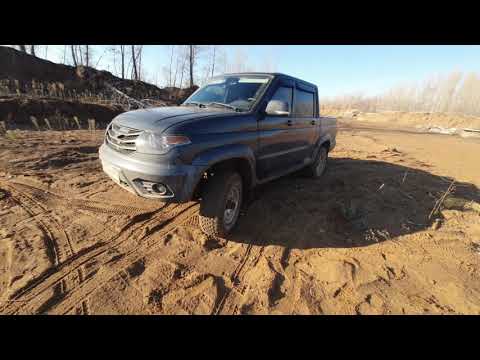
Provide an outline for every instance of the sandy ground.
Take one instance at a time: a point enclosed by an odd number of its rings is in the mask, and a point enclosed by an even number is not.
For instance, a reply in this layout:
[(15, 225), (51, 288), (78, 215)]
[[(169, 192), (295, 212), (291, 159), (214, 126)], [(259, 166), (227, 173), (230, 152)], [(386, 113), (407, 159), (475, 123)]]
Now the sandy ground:
[[(407, 112), (396, 111), (380, 111), (375, 113), (359, 112), (353, 120), (356, 122), (367, 123), (371, 125), (379, 125), (390, 128), (395, 127), (426, 128), (440, 126), (446, 128), (454, 128), (461, 129), (465, 128), (476, 129), (480, 129), (480, 117), (462, 114), (452, 113)], [(352, 115), (352, 110), (329, 109), (327, 108), (322, 112), (331, 116), (340, 117), (345, 116), (345, 120)]]
[(480, 141), (471, 139), (366, 127), (359, 129), (344, 126), (338, 136), (338, 146), (331, 154), (328, 171), (321, 180), (313, 180), (294, 174), (259, 188), (253, 201), (229, 240), (205, 237), (195, 223), (199, 204), (165, 205), (159, 202), (138, 198), (118, 187), (101, 172), (97, 151), (103, 132), (91, 134), (86, 131), (52, 132), (20, 132), (10, 139), (0, 138), (0, 314), (400, 314), (480, 314), (480, 215), (473, 211), (444, 209), (428, 218), (436, 201), (447, 189), (452, 179), (456, 179), (455, 196), (468, 200), (480, 201)]

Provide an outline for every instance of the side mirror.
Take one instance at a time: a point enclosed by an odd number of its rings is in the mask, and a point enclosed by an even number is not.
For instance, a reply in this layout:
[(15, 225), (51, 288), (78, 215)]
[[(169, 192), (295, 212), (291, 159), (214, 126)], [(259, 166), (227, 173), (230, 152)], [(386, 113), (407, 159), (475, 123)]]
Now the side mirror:
[(280, 116), (286, 116), (290, 115), (289, 108), (289, 104), (286, 102), (278, 100), (270, 100), (268, 103), (265, 111), (267, 115)]

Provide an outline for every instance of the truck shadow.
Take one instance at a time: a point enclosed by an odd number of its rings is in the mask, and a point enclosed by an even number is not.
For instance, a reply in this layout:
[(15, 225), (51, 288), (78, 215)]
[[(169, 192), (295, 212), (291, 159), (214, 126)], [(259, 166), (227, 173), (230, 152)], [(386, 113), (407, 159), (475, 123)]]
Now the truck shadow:
[[(292, 249), (363, 247), (432, 228), (435, 222), (442, 222), (443, 216), (440, 211), (429, 217), (437, 201), (446, 191), (453, 179), (434, 175), (427, 171), (381, 161), (362, 160), (347, 158), (330, 158), (328, 170), (321, 179), (308, 179), (297, 173), (282, 178), (258, 188), (254, 199), (248, 206), (248, 211), (240, 218), (236, 229), (228, 240), (237, 242), (262, 245), (277, 245)], [(461, 200), (478, 202), (480, 198), (480, 191), (474, 184), (455, 182), (455, 187), (452, 195)]]

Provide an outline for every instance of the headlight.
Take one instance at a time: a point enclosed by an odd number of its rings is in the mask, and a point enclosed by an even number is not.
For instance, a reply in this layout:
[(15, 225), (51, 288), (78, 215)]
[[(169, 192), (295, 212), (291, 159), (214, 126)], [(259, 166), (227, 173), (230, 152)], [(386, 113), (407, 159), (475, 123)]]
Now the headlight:
[(148, 131), (144, 131), (139, 137), (136, 142), (136, 150), (141, 153), (152, 154), (163, 154), (167, 153), (170, 149), (177, 146), (189, 144), (190, 140), (188, 137), (180, 135), (162, 135), (156, 134)]

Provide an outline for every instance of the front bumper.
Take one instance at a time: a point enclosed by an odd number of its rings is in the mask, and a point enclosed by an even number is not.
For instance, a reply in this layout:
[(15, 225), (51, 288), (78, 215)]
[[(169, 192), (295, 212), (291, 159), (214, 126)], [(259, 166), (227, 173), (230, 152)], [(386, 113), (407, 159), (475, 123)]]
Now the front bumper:
[[(170, 164), (161, 163), (158, 158), (152, 157), (148, 159), (140, 158), (134, 154), (123, 154), (114, 150), (103, 142), (99, 150), (99, 157), (101, 161), (104, 172), (119, 185), (125, 189), (139, 196), (167, 201), (178, 202), (187, 202), (191, 200), (195, 186), (200, 178), (202, 173), (202, 169), (198, 167), (190, 165)], [(154, 183), (159, 183), (166, 186), (168, 190), (167, 194), (162, 195), (148, 191), (148, 187), (144, 187), (147, 182)]]

